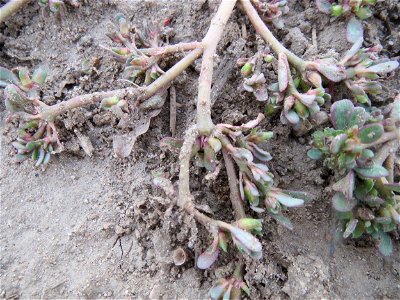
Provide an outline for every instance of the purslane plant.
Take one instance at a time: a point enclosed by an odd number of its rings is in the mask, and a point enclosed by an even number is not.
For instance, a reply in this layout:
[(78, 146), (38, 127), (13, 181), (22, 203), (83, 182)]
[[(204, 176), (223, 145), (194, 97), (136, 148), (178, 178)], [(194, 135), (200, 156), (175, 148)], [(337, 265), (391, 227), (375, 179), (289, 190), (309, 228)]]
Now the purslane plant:
[[(323, 104), (326, 99), (330, 98), (325, 88), (327, 82), (339, 83), (344, 81), (358, 102), (370, 104), (369, 94), (379, 94), (382, 89), (380, 83), (383, 75), (388, 74), (397, 69), (400, 64), (396, 61), (391, 61), (387, 59), (381, 59), (376, 55), (382, 48), (377, 46), (366, 49), (361, 49), (363, 41), (363, 32), (361, 23), (353, 20), (347, 25), (347, 37), (354, 45), (339, 62), (331, 58), (318, 59), (314, 61), (305, 61), (284, 47), (274, 36), (258, 15), (256, 10), (251, 4), (249, 0), (241, 0), (242, 6), (256, 30), (269, 45), (278, 57), (278, 83), (269, 87), (276, 94), (269, 98), (269, 107), (266, 112), (273, 111), (283, 99), (288, 99), (282, 104), (283, 109), (282, 120), (293, 125), (297, 129), (310, 127), (309, 122), (302, 121), (319, 110), (319, 105)], [(293, 88), (297, 86), (301, 86), (304, 97)], [(291, 65), (297, 72), (292, 79), (292, 73)], [(293, 84), (296, 80), (298, 84)], [(285, 111), (285, 102), (287, 107)]]
[(370, 7), (375, 5), (379, 0), (337, 0), (339, 1), (331, 0), (316, 0), (317, 7), (320, 11), (324, 13), (329, 14), (335, 17), (344, 16), (348, 15), (352, 13), (356, 15), (359, 19), (366, 19), (374, 15)]
[(315, 149), (311, 149), (307, 154), (314, 159), (324, 158), (324, 164), (342, 178), (333, 185), (332, 189), (336, 192), (332, 198), (333, 206), (336, 211), (341, 226), (343, 238), (353, 237), (358, 238), (364, 234), (371, 235), (379, 244), (379, 249), (383, 255), (389, 255), (392, 251), (392, 243), (388, 233), (398, 231), (400, 223), (400, 184), (394, 181), (400, 174), (395, 174), (395, 167), (394, 162), (398, 160), (397, 153), (400, 147), (400, 95), (386, 111), (380, 113), (377, 109), (371, 114), (361, 107), (355, 107), (351, 101), (347, 100), (336, 101), (332, 106), (330, 118), (334, 128), (326, 128), (322, 131), (317, 131), (313, 135)]
[(260, 13), (264, 21), (268, 22), (273, 24), (276, 28), (281, 29), (284, 27), (284, 23), (281, 17), (284, 14), (288, 13), (289, 9), (288, 5), (286, 0), (251, 0), (253, 4)]

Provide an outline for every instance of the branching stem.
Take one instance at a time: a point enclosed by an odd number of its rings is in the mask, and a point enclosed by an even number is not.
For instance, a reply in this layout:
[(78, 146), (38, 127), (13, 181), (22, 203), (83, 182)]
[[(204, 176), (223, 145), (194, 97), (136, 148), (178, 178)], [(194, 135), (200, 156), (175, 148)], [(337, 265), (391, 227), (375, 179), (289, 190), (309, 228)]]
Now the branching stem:
[(30, 2), (32, 0), (10, 0), (10, 1), (0, 8), (0, 23), (4, 21), (7, 17), (19, 10), (24, 6)]
[(271, 47), (276, 54), (283, 53), (286, 55), (290, 63), (301, 73), (305, 71), (306, 67), (306, 62), (302, 59), (283, 46), (275, 37), (262, 20), (258, 14), (255, 8), (251, 4), (250, 0), (239, 0), (242, 6), (245, 13), (246, 13), (257, 32)]

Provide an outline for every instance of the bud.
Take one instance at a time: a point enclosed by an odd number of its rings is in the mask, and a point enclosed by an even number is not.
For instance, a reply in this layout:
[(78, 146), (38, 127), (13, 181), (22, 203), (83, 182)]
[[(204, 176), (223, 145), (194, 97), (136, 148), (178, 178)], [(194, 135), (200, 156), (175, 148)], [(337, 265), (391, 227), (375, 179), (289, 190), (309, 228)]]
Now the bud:
[(61, 0), (49, 0), (49, 7), (52, 12), (56, 13), (60, 12), (61, 8), (65, 5), (63, 1)]
[(113, 97), (106, 98), (101, 101), (101, 108), (102, 108), (106, 110), (110, 109), (113, 105), (117, 105), (119, 102), (120, 101), (118, 97), (117, 96), (113, 96)]
[(262, 230), (262, 220), (260, 219), (247, 218), (243, 218), (239, 220), (236, 223), (240, 228), (245, 230), (248, 231), (252, 231), (261, 232)]
[(241, 69), (241, 74), (246, 77), (251, 75), (253, 71), (253, 66), (252, 64), (247, 62), (247, 63), (244, 64)]
[(343, 13), (343, 6), (341, 5), (333, 5), (331, 9), (332, 11), (332, 16), (337, 17), (342, 15)]
[(218, 234), (219, 247), (225, 252), (227, 252), (228, 248), (228, 238), (226, 234), (223, 231), (219, 231)]
[(23, 68), (19, 69), (19, 78), (21, 82), (22, 85), (27, 88), (31, 88), (33, 85), (31, 79), (30, 79), (28, 70), (26, 68)]
[(274, 57), (272, 55), (268, 54), (269, 55), (264, 56), (264, 61), (268, 63), (272, 62), (272, 61)]
[(208, 138), (208, 143), (212, 148), (215, 152), (216, 153), (217, 153), (221, 150), (222, 146), (222, 145), (219, 139), (211, 137), (212, 138)]

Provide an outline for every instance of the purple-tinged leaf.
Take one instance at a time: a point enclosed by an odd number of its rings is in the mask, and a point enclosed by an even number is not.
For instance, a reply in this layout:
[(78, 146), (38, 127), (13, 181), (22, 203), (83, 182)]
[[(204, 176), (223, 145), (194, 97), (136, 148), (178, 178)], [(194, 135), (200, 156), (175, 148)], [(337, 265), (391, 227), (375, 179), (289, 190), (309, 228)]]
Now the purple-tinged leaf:
[(336, 192), (332, 199), (333, 205), (333, 206), (337, 211), (342, 212), (348, 212), (350, 211), (356, 206), (357, 202), (358, 201), (353, 198), (351, 199), (347, 199), (342, 192)]
[(253, 93), (257, 101), (262, 102), (268, 100), (268, 93), (267, 89), (265, 85), (260, 85), (262, 86), (258, 86)]
[(200, 269), (207, 269), (211, 267), (218, 258), (219, 254), (219, 250), (216, 246), (214, 242), (209, 248), (198, 257), (197, 263), (197, 267)]
[(332, 189), (337, 192), (341, 192), (345, 197), (348, 200), (352, 199), (355, 185), (355, 179), (354, 172), (350, 171), (345, 177), (341, 179), (332, 186)]
[(228, 287), (229, 283), (228, 281), (224, 279), (221, 279), (216, 282), (216, 283), (210, 290), (210, 297), (215, 300), (218, 300), (224, 294)]
[(251, 129), (255, 127), (260, 124), (260, 123), (265, 117), (264, 115), (260, 113), (255, 120), (249, 121), (249, 122), (244, 124), (239, 127), (242, 129)]
[(322, 12), (322, 13), (329, 14), (331, 13), (332, 5), (330, 1), (328, 0), (316, 0), (316, 3), (318, 10)]
[(330, 152), (333, 154), (338, 154), (342, 148), (346, 141), (348, 137), (348, 135), (344, 133), (336, 136), (332, 141), (330, 147)]
[(334, 102), (332, 106), (331, 107), (331, 121), (335, 129), (344, 130), (349, 128), (350, 121), (350, 117), (353, 111), (354, 107), (353, 103), (350, 100), (345, 99), (338, 101)]
[(231, 226), (230, 231), (233, 237), (244, 247), (252, 252), (261, 252), (262, 248), (262, 246), (258, 239), (256, 238), (251, 234), (244, 230), (239, 228), (240, 227)]
[(286, 90), (288, 86), (289, 82), (289, 70), (288, 70), (286, 61), (287, 61), (286, 55), (282, 53), (280, 53), (278, 57), (278, 75), (279, 91), (282, 92)]
[(250, 146), (254, 149), (253, 150), (252, 153), (255, 157), (261, 161), (266, 162), (266, 161), (270, 161), (272, 158), (272, 157), (269, 152), (264, 150), (257, 146), (257, 145), (254, 144)]
[(367, 144), (372, 143), (376, 141), (382, 136), (384, 132), (384, 127), (380, 124), (369, 124), (360, 129), (358, 133), (358, 137), (363, 144)]
[(363, 28), (362, 24), (357, 18), (353, 17), (348, 21), (346, 34), (347, 40), (351, 43), (355, 43), (361, 38), (363, 38)]
[(398, 68), (399, 64), (399, 62), (397, 61), (387, 61), (389, 62), (385, 62), (374, 65), (366, 69), (368, 72), (380, 74), (385, 74), (393, 71)]
[(361, 49), (363, 42), (363, 37), (361, 36), (355, 41), (353, 45), (348, 51), (340, 62), (343, 65), (350, 60), (353, 56), (357, 54), (357, 52)]
[(333, 82), (339, 82), (345, 79), (346, 79), (347, 75), (345, 68), (343, 66), (324, 62), (325, 61), (317, 60), (311, 64), (324, 76), (328, 79)]
[(247, 160), (247, 162), (251, 162), (253, 161), (253, 157), (252, 152), (244, 148), (236, 148), (236, 150), (234, 154), (237, 158), (239, 158)]
[(26, 68), (23, 68), (19, 69), (19, 78), (21, 82), (21, 84), (25, 87), (31, 88), (32, 83), (31, 79), (30, 79), (28, 70)]
[(375, 165), (370, 168), (359, 168), (357, 167), (353, 169), (360, 175), (367, 178), (377, 179), (388, 176), (389, 174), (388, 170), (382, 166), (376, 165)]
[(371, 209), (370, 209), (366, 207), (359, 207), (357, 210), (357, 214), (359, 218), (365, 221), (370, 221), (375, 219), (375, 216)]
[(298, 207), (303, 205), (304, 204), (304, 200), (302, 199), (295, 198), (283, 193), (272, 192), (271, 194), (276, 198), (279, 202), (287, 207)]
[(354, 231), (355, 230), (358, 223), (358, 219), (352, 219), (347, 223), (346, 228), (343, 234), (343, 238), (346, 238), (350, 236)]
[(300, 94), (296, 95), (297, 97), (305, 106), (310, 107), (314, 105), (315, 103), (316, 95), (302, 94), (298, 93)]

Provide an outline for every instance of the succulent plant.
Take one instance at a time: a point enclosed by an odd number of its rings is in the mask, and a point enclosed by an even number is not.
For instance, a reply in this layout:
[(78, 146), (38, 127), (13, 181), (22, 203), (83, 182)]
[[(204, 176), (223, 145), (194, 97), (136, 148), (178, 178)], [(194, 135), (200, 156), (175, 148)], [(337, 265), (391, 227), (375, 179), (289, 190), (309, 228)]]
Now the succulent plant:
[(252, 0), (252, 2), (256, 8), (261, 14), (262, 19), (268, 23), (272, 23), (276, 28), (281, 29), (284, 27), (284, 22), (280, 17), (284, 14), (288, 13), (289, 9), (288, 5), (286, 0)]
[(240, 262), (236, 268), (232, 277), (227, 279), (223, 278), (222, 279), (218, 279), (209, 292), (211, 299), (215, 300), (222, 299), (240, 299), (242, 291), (246, 293), (250, 297), (250, 289), (243, 280), (242, 271), (243, 266)]
[(280, 118), (282, 123), (290, 125), (298, 134), (303, 134), (315, 126), (321, 124), (327, 120), (326, 113), (320, 111), (320, 107), (331, 98), (322, 85), (322, 78), (317, 72), (311, 71), (307, 71), (304, 75), (306, 80), (300, 77), (293, 79), (287, 58), (285, 54), (279, 54), (278, 63), (278, 82), (270, 85), (268, 88), (273, 94), (269, 99), (266, 109), (266, 114), (273, 114), (277, 109), (281, 109), (281, 113)]
[(361, 107), (355, 107), (350, 100), (337, 101), (332, 105), (330, 118), (334, 128), (327, 128), (322, 131), (318, 131), (313, 134), (315, 148), (308, 151), (308, 156), (314, 159), (325, 158), (324, 162), (326, 166), (335, 171), (338, 175), (343, 177), (333, 185), (332, 189), (336, 192), (332, 198), (333, 206), (336, 211), (342, 226), (344, 238), (350, 237), (357, 238), (364, 234), (368, 234), (378, 241), (381, 253), (388, 256), (392, 251), (391, 239), (388, 233), (398, 230), (400, 222), (400, 198), (398, 194), (400, 189), (400, 184), (393, 181), (400, 175), (395, 173), (394, 163), (396, 152), (400, 146), (400, 95), (389, 108), (378, 115), (376, 109), (373, 115)]
[(162, 28), (160, 24), (154, 22), (154, 23), (145, 24), (143, 32), (137, 29), (133, 30), (129, 25), (127, 20), (124, 15), (118, 13), (115, 19), (115, 23), (109, 23), (107, 36), (114, 42), (121, 46), (111, 48), (103, 47), (105, 49), (109, 52), (119, 61), (125, 63), (125, 68), (122, 76), (126, 79), (134, 82), (139, 77), (144, 77), (144, 84), (148, 85), (164, 73), (158, 64), (160, 59), (159, 55), (149, 56), (140, 51), (137, 46), (139, 45), (145, 48), (160, 47), (162, 44), (161, 38), (162, 34)]
[(41, 67), (36, 68), (31, 77), (26, 68), (19, 68), (16, 72), (18, 76), (13, 72), (6, 69), (0, 66), (0, 86), (4, 87), (5, 101), (6, 108), (10, 115), (7, 120), (14, 116), (20, 118), (22, 121), (19, 128), (17, 140), (12, 143), (17, 152), (16, 159), (18, 163), (30, 157), (35, 161), (35, 166), (45, 165), (49, 162), (51, 155), (62, 150), (62, 146), (58, 138), (58, 134), (53, 121), (40, 119), (35, 118), (40, 112), (40, 108), (47, 105), (40, 101), (38, 91), (41, 85), (45, 82), (47, 74), (45, 69)]
[(320, 0), (316, 0), (316, 3), (319, 10), (324, 13), (329, 14), (335, 17), (344, 16), (348, 15), (352, 13), (356, 15), (359, 19), (364, 19), (368, 18), (373, 15), (373, 13), (370, 7), (376, 4), (379, 0)]

